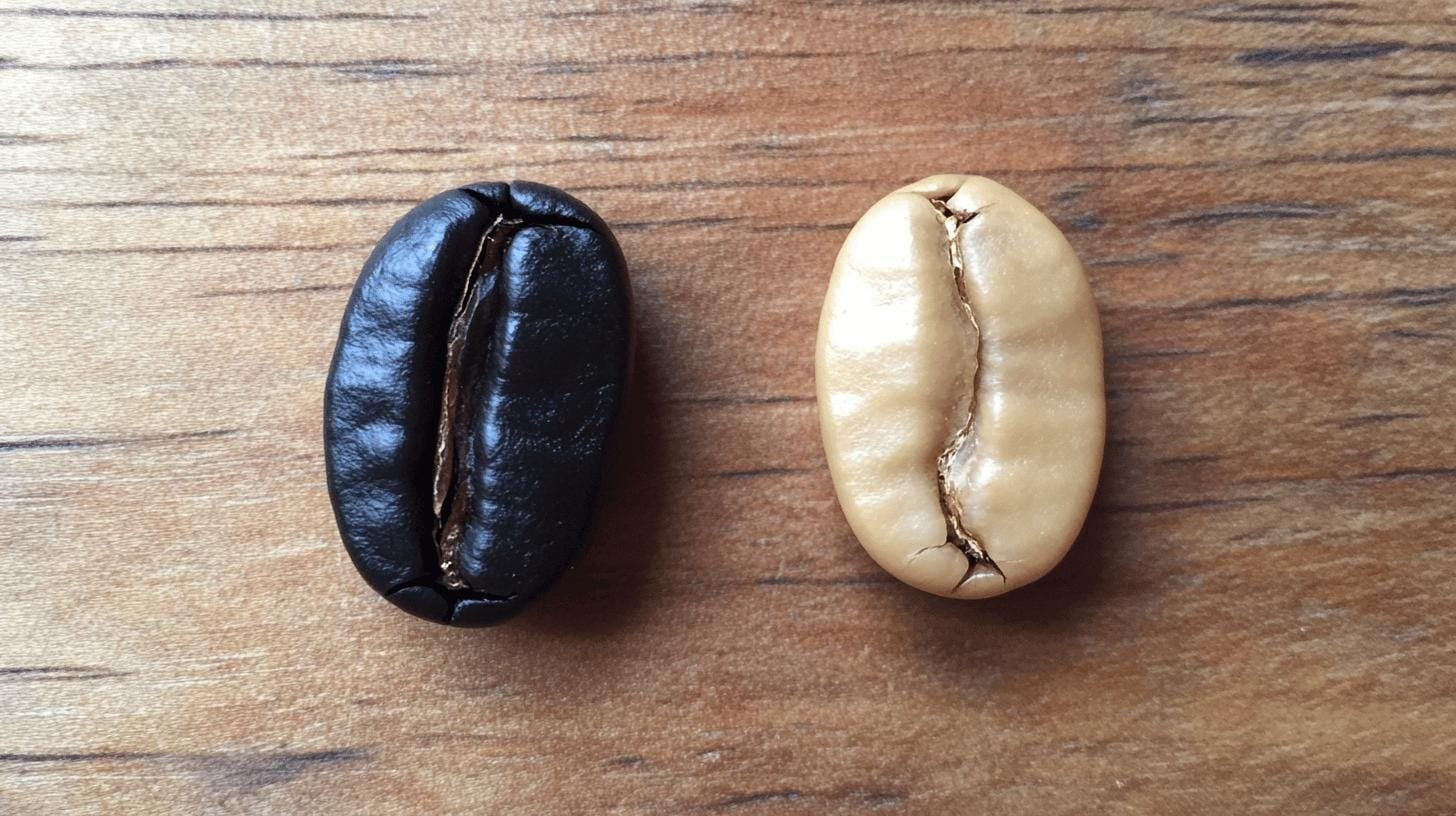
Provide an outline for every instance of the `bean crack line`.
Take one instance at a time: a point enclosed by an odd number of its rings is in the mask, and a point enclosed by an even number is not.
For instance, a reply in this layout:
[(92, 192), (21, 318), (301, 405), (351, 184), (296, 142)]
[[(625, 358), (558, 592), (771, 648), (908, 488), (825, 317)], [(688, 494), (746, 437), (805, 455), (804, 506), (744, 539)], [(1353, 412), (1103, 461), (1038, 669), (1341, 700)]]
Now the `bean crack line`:
[(974, 422), (976, 403), (980, 388), (980, 328), (972, 307), (967, 286), (965, 265), (960, 243), (961, 231), (980, 211), (965, 213), (954, 211), (946, 198), (929, 200), (942, 218), (947, 233), (949, 262), (960, 306), (976, 339), (976, 363), (972, 386), (972, 395), (967, 409), (965, 422), (958, 427), (937, 460), (937, 482), (941, 507), (947, 523), (947, 543), (958, 548), (967, 558), (967, 570), (952, 591), (959, 590), (979, 572), (995, 573), (1005, 582), (1005, 576), (974, 533), (967, 528), (964, 507), (955, 492), (952, 470), (974, 445)]
[(475, 406), (467, 404), (468, 395), (462, 394), (467, 348), (477, 343), (489, 343), (489, 337), (478, 336), (488, 332), (499, 300), (499, 268), (507, 243), (524, 222), (499, 215), (483, 233), (450, 324), (447, 342), (447, 355), (435, 452), (433, 494), (437, 559), (441, 572), (441, 583), (450, 590), (469, 589), (468, 583), (461, 577), (458, 558), (460, 543), (471, 504), (467, 465), (472, 461), (471, 414)]

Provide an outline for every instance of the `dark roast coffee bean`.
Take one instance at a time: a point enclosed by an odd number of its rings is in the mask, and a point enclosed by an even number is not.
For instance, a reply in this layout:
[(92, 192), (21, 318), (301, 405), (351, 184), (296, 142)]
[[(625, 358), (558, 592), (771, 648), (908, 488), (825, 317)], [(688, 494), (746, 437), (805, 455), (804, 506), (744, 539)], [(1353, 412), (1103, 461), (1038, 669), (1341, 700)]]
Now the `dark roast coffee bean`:
[(423, 618), (461, 626), (490, 625), (511, 616), (562, 573), (587, 537), (612, 429), (624, 394), (631, 353), (630, 293), (624, 260), (608, 227), (586, 206), (551, 186), (515, 182), (475, 184), (434, 197), (416, 207), (390, 229), (365, 264), (346, 309), (325, 392), (325, 442), (329, 490), (342, 539), (356, 567), (372, 588), (400, 607)]

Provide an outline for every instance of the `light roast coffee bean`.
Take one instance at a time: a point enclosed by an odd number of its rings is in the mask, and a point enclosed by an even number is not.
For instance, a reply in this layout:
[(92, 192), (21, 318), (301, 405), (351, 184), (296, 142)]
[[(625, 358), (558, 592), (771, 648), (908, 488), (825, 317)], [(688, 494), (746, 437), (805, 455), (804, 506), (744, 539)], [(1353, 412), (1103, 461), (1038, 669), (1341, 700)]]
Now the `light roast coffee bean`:
[(1073, 542), (1089, 508), (1100, 466), (1106, 426), (1101, 341), (1096, 307), (1080, 263), (1060, 231), (1032, 205), (996, 182), (973, 176), (935, 176), (896, 191), (876, 203), (855, 225), (838, 256), (821, 317), (816, 362), (816, 383), (823, 438), (838, 499), (857, 538), (872, 558), (900, 580), (925, 591), (958, 599), (992, 597), (1038, 579), (1058, 563)]
[(363, 268), (345, 312), (326, 388), (325, 435), (328, 484), (341, 537), (357, 569), (373, 589), (400, 607), (425, 619), (461, 626), (489, 625), (512, 615), (562, 573), (587, 537), (612, 431), (624, 393), (631, 354), (629, 289), (624, 259), (608, 227), (586, 206), (555, 188), (524, 182), (475, 184), (434, 197), (405, 215), (380, 242)]

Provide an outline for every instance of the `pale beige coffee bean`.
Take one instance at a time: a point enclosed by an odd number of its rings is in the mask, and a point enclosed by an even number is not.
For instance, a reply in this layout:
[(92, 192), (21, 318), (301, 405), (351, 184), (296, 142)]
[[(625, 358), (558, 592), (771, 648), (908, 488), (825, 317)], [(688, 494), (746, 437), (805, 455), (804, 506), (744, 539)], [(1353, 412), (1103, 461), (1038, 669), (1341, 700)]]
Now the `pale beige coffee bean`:
[(816, 360), (817, 394), (825, 449), (837, 496), (853, 532), (872, 558), (900, 580), (928, 592), (959, 599), (995, 596), (1038, 579), (1060, 562), (1082, 527), (1097, 482), (1106, 432), (1100, 327), (1096, 309), (1083, 269), (1063, 234), (1035, 207), (994, 181), (974, 176), (942, 175), (911, 184), (881, 199), (855, 224), (837, 258), (821, 317)]

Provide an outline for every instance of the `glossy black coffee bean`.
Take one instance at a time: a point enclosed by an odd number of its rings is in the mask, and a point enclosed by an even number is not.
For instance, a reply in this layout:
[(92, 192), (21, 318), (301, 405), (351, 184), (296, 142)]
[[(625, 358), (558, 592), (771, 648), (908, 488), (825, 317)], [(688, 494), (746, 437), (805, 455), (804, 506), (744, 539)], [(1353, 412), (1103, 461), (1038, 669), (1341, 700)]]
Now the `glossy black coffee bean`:
[(413, 615), (453, 625), (476, 626), (501, 622), (539, 594), (565, 570), (588, 536), (612, 431), (624, 395), (631, 357), (630, 293), (624, 259), (608, 227), (586, 206), (555, 188), (525, 182), (473, 184), (426, 200), (397, 222), (373, 251), (356, 284), (344, 315), (325, 394), (325, 442), (329, 491), (343, 542), (359, 572), (374, 590)]

